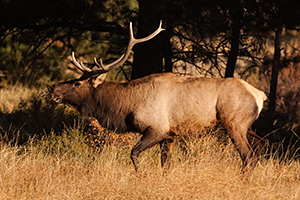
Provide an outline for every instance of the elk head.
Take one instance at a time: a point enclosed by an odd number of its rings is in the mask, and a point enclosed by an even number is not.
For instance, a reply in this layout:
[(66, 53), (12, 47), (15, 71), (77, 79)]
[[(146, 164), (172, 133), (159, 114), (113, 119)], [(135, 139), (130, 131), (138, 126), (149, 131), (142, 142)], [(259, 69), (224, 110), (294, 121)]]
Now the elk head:
[(76, 60), (74, 52), (72, 52), (72, 56), (70, 60), (72, 64), (76, 66), (83, 74), (79, 79), (69, 81), (56, 84), (50, 87), (48, 91), (53, 94), (54, 98), (52, 99), (57, 103), (63, 103), (68, 104), (74, 107), (80, 111), (80, 106), (90, 98), (92, 98), (93, 93), (93, 89), (97, 88), (101, 84), (104, 82), (108, 72), (113, 69), (117, 68), (123, 64), (128, 58), (134, 45), (140, 43), (147, 41), (153, 38), (165, 29), (162, 28), (162, 22), (161, 20), (158, 29), (148, 36), (143, 38), (137, 39), (134, 37), (133, 32), (132, 23), (130, 22), (129, 30), (130, 36), (129, 42), (126, 49), (125, 53), (118, 59), (110, 64), (104, 65), (101, 58), (98, 62), (94, 57), (94, 62), (98, 69), (93, 70), (84, 65), (82, 61)]

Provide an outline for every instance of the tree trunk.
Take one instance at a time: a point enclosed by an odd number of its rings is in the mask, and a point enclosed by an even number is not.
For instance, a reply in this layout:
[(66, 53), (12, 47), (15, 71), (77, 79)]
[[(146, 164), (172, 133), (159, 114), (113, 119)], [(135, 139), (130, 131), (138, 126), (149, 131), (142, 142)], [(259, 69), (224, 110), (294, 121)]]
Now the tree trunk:
[(225, 73), (225, 78), (228, 77), (233, 77), (239, 50), (239, 43), (241, 24), (241, 9), (239, 8), (237, 8), (233, 14), (232, 17), (233, 22), (232, 23), (232, 34), (230, 39), (231, 47), (228, 58)]
[[(170, 42), (172, 25), (168, 19), (170, 15), (169, 14), (171, 11), (170, 5), (172, 4), (172, 0), (139, 0), (139, 10), (138, 27), (137, 38), (143, 37), (148, 35), (157, 29), (160, 20), (163, 20), (163, 26), (168, 29), (162, 32), (157, 36), (151, 40), (147, 42), (136, 45), (134, 49), (134, 57), (131, 76), (131, 80), (141, 77), (149, 75), (153, 73), (159, 73), (165, 71), (172, 71), (172, 66), (171, 55), (172, 57)], [(167, 24), (167, 27), (164, 26)]]
[(173, 23), (172, 16), (174, 15), (173, 10), (174, 6), (173, 5), (173, 0), (166, 0), (163, 5), (163, 11), (164, 9), (163, 16), (163, 20), (165, 21), (166, 25), (166, 29), (164, 33), (163, 34), (163, 45), (164, 47), (163, 52), (164, 50), (163, 55), (165, 60), (164, 65), (164, 71), (167, 72), (172, 72), (173, 67), (172, 58), (172, 53), (171, 40), (173, 27)]
[[(134, 49), (134, 57), (132, 69), (131, 79), (135, 79), (141, 77), (154, 73), (162, 72), (163, 66), (163, 55), (161, 42), (162, 38), (160, 33), (159, 35), (147, 42), (136, 45)], [(139, 0), (139, 8), (138, 27), (137, 38), (145, 37), (154, 31), (158, 27), (161, 17), (161, 1), (155, 0)]]
[(276, 34), (275, 36), (274, 53), (273, 64), (272, 69), (271, 82), (269, 98), (268, 111), (268, 119), (270, 128), (272, 126), (275, 119), (275, 115), (274, 117), (276, 106), (276, 95), (278, 79), (278, 73), (280, 65), (280, 60), (281, 52), (280, 54), (281, 49), (282, 31), (282, 26), (278, 27), (275, 33)]

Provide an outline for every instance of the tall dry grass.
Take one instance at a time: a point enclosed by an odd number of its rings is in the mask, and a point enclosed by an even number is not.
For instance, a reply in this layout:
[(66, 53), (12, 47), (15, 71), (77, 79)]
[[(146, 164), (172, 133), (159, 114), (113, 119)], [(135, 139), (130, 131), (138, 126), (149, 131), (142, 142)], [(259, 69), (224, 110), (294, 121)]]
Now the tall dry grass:
[(12, 112), (18, 105), (22, 100), (25, 100), (29, 98), (32, 94), (32, 93), (36, 91), (36, 89), (31, 89), (27, 87), (25, 87), (21, 85), (8, 85), (0, 89), (0, 111), (3, 112)]
[(123, 147), (113, 143), (104, 145), (101, 150), (96, 150), (90, 147), (85, 141), (85, 136), (76, 128), (67, 128), (61, 136), (52, 135), (45, 137), (40, 140), (28, 142), (25, 146), (12, 146), (2, 145), (0, 149), (0, 199), (115, 199), (300, 199), (300, 163), (292, 160), (284, 164), (278, 162), (275, 158), (265, 159), (259, 164), (251, 176), (244, 177), (240, 172), (240, 159), (230, 142), (226, 145), (220, 145), (217, 138), (212, 136), (196, 137), (176, 141), (172, 159), (171, 168), (167, 174), (163, 174), (163, 170), (160, 168), (159, 147), (155, 147), (144, 152), (140, 157), (141, 173), (135, 173), (129, 157), (132, 144)]
[(0, 89), (0, 139), (1, 143), (14, 143), (23, 144), (31, 137), (39, 138), (52, 130), (59, 134), (61, 133), (65, 126), (71, 126), (83, 119), (76, 114), (71, 108), (67, 108), (66, 106), (58, 105), (51, 103), (43, 94), (43, 93), (34, 89), (29, 89), (24, 86), (14, 86), (8, 86)]

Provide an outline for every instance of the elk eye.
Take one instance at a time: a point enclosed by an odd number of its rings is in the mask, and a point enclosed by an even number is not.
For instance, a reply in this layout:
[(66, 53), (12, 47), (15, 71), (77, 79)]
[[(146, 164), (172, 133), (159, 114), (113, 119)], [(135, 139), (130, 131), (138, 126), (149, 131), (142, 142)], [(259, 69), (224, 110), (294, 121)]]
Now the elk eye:
[(81, 83), (79, 82), (77, 82), (73, 85), (77, 87), (81, 85)]

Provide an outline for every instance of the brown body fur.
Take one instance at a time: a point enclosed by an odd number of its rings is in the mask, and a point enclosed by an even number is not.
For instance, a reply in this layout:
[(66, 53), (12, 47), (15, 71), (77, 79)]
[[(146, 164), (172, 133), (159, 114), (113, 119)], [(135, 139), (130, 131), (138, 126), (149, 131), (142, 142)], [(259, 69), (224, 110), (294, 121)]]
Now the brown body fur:
[(63, 103), (69, 104), (74, 107), (82, 114), (86, 116), (95, 117), (101, 125), (111, 130), (118, 132), (134, 131), (142, 133), (143, 137), (132, 150), (131, 157), (136, 170), (138, 167), (138, 162), (137, 158), (140, 153), (156, 144), (160, 144), (162, 151), (162, 166), (168, 168), (171, 155), (174, 134), (172, 134), (172, 129), (181, 125), (187, 122), (194, 122), (206, 126), (214, 125), (216, 123), (221, 123), (227, 130), (241, 156), (243, 163), (243, 170), (252, 170), (255, 166), (258, 160), (260, 154), (265, 145), (266, 141), (254, 133), (250, 128), (259, 115), (266, 97), (262, 91), (256, 89), (247, 83), (239, 79), (232, 78), (222, 79), (200, 78), (185, 77), (169, 73), (155, 74), (125, 83), (106, 82), (103, 77), (99, 84), (94, 84), (96, 78), (92, 78), (81, 80), (80, 79), (54, 85), (50, 91)]

